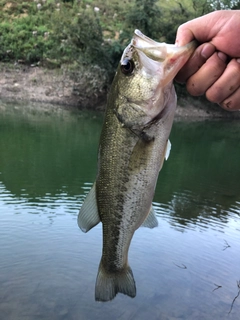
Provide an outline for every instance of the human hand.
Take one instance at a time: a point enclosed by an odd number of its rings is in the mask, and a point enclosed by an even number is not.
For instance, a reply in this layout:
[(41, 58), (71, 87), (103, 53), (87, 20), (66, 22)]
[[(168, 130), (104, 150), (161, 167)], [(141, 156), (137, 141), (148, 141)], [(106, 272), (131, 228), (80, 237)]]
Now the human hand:
[(190, 94), (196, 96), (201, 95), (205, 93), (208, 100), (217, 103), (227, 110), (236, 110), (240, 109), (240, 39), (239, 35), (240, 25), (240, 10), (233, 11), (227, 10), (217, 11), (190, 21), (180, 26), (177, 32), (176, 44), (181, 46), (195, 39), (202, 43), (195, 51), (193, 55), (190, 59), (180, 71), (176, 77), (176, 81), (181, 82), (186, 82), (187, 89)]

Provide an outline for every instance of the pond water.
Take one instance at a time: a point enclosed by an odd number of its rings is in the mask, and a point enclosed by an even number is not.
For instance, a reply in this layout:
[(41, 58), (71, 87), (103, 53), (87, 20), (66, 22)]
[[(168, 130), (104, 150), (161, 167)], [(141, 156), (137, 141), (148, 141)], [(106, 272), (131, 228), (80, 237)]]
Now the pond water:
[(0, 114), (0, 320), (25, 320), (42, 319), (46, 320), (109, 319), (162, 319), (239, 319), (240, 309), (240, 226), (240, 126), (238, 121), (175, 122), (171, 135), (172, 148), (170, 157), (161, 171), (154, 199), (154, 206), (158, 215), (159, 227), (154, 229), (140, 228), (136, 231), (130, 247), (129, 258), (137, 286), (137, 297), (132, 299), (119, 293), (112, 302), (100, 303), (94, 300), (95, 281), (101, 254), (101, 224), (85, 234), (78, 229), (77, 222), (78, 211), (95, 178), (98, 142), (102, 123), (102, 114), (90, 112), (75, 112), (56, 108), (39, 110), (31, 106), (16, 106), (1, 103)]

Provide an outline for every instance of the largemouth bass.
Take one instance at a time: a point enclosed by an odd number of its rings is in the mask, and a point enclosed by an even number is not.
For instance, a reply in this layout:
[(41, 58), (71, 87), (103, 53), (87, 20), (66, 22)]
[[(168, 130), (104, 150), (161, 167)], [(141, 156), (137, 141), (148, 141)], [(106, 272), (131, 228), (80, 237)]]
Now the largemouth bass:
[(98, 158), (98, 170), (96, 180), (80, 210), (78, 218), (78, 224), (82, 231), (87, 232), (101, 221), (103, 230), (103, 243), (102, 256), (95, 285), (95, 300), (100, 301), (108, 301), (113, 299), (119, 292), (135, 298), (136, 288), (132, 271), (128, 263), (128, 252), (131, 240), (135, 231), (142, 225), (152, 228), (157, 226), (158, 222), (152, 207), (152, 201), (159, 172), (168, 153), (170, 144), (168, 140), (172, 125), (176, 106), (176, 96), (173, 81), (176, 74), (189, 58), (195, 47), (195, 43), (191, 43), (183, 47), (156, 42), (142, 34), (139, 30), (135, 30), (133, 38), (124, 51), (109, 93), (104, 122), (100, 139)]

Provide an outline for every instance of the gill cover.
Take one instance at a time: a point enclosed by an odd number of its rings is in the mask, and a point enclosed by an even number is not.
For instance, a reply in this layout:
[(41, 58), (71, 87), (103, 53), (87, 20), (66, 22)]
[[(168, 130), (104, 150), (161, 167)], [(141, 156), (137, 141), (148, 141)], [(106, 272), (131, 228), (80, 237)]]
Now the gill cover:
[(139, 30), (135, 30), (133, 38), (128, 46), (124, 50), (116, 76), (115, 83), (117, 83), (117, 91), (114, 92), (119, 97), (115, 112), (122, 125), (132, 129), (141, 128), (147, 125), (163, 111), (168, 102), (172, 93), (171, 88), (173, 79), (182, 66), (189, 58), (195, 48), (195, 44), (191, 43), (183, 47), (161, 43), (155, 41), (142, 34)]

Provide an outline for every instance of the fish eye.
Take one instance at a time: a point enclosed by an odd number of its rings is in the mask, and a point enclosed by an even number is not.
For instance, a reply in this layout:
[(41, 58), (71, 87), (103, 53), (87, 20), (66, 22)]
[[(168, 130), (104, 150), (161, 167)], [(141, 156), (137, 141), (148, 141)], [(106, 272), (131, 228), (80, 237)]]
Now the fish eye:
[(135, 66), (134, 67), (134, 62), (132, 60), (128, 59), (124, 59), (121, 64), (121, 70), (123, 74), (127, 75), (131, 75), (133, 71)]

